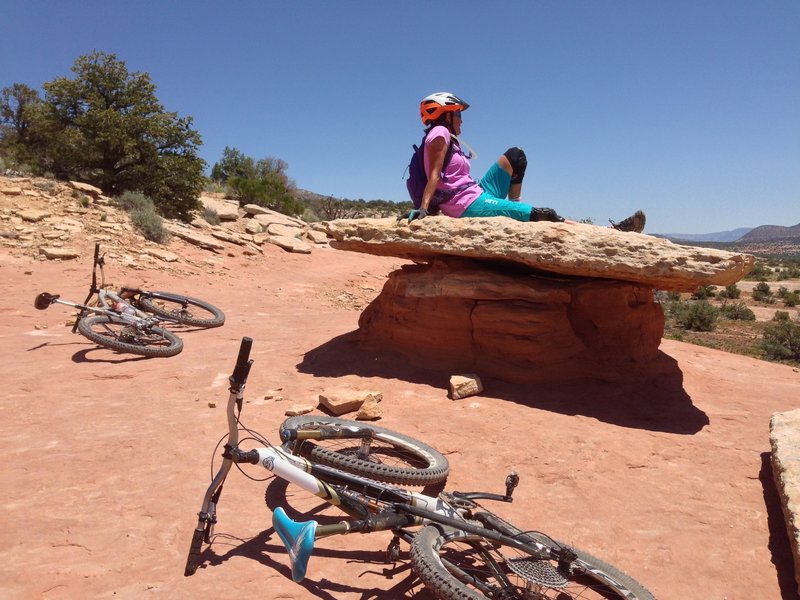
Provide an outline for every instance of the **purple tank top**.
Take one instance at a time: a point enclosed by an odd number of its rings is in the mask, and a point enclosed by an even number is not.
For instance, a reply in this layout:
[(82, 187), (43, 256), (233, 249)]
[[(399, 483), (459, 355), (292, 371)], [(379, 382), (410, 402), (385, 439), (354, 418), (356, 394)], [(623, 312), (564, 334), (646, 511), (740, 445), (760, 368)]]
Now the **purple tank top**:
[[(437, 186), (437, 190), (456, 192), (449, 200), (438, 205), (441, 212), (450, 217), (460, 217), (466, 209), (483, 191), (477, 182), (473, 180), (470, 174), (470, 164), (456, 140), (454, 144), (454, 151), (451, 159), (442, 172), (442, 178)], [(435, 138), (444, 138), (445, 144), (449, 145), (452, 137), (450, 131), (445, 126), (435, 126), (425, 138), (426, 158), (429, 154), (426, 149)], [(426, 176), (430, 176), (430, 168), (426, 161), (425, 168)]]

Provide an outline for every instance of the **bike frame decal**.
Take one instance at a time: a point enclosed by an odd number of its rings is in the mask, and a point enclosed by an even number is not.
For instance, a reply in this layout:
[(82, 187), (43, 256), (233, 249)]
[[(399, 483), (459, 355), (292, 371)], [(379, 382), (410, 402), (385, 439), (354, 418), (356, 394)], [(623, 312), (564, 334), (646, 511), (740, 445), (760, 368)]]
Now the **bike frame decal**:
[(329, 485), (321, 481), (290, 461), (293, 457), (287, 456), (273, 448), (257, 448), (261, 465), (272, 472), (278, 477), (294, 484), (334, 505), (340, 505), (341, 501), (335, 490)]

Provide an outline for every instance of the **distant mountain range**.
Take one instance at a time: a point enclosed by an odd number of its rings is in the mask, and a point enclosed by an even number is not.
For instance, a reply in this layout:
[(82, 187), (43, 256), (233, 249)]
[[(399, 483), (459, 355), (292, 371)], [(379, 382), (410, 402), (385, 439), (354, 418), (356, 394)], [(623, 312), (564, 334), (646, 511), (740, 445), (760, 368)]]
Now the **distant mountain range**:
[(740, 228), (728, 231), (700, 234), (688, 234), (676, 233), (654, 234), (658, 237), (663, 237), (672, 240), (678, 240), (700, 242), (733, 242), (738, 240), (753, 230), (753, 228)]
[(800, 240), (800, 223), (797, 224), (791, 227), (770, 225), (764, 225), (753, 228), (738, 228), (733, 230), (703, 234), (683, 234), (679, 233), (653, 234), (658, 237), (663, 237), (674, 241), (713, 242), (729, 243), (733, 242), (746, 243), (756, 243), (780, 240)]
[(761, 242), (777, 240), (800, 239), (800, 222), (799, 224), (790, 227), (769, 225), (763, 225), (753, 229), (737, 241), (746, 243)]

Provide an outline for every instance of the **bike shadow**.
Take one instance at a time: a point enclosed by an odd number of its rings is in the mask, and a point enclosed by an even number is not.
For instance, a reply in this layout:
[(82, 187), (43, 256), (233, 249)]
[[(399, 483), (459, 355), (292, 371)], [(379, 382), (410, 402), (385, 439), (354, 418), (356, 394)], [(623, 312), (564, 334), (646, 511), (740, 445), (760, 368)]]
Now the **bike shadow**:
[(73, 346), (78, 345), (83, 346), (85, 343), (77, 341), (71, 342), (52, 342), (48, 341), (29, 348), (25, 351), (29, 352), (39, 350), (43, 348), (67, 346)]
[[(118, 353), (117, 355), (113, 350), (97, 346), (99, 347), (84, 348), (74, 353), (71, 358), (73, 363), (94, 363), (115, 364), (135, 362), (148, 359), (150, 357)], [(56, 343), (46, 342), (27, 349), (28, 352), (39, 350), (46, 347), (65, 346), (75, 346), (73, 345), (85, 346), (85, 342), (70, 342)], [(98, 358), (88, 356), (91, 352), (107, 353), (115, 358), (104, 357)]]
[[(382, 553), (378, 551), (352, 550), (340, 550), (316, 547), (314, 551), (314, 557), (332, 559), (365, 565), (364, 574), (370, 573), (380, 575), (390, 581), (403, 576), (397, 583), (386, 589), (360, 587), (323, 578), (313, 579), (313, 557), (306, 577), (297, 585), (305, 589), (311, 596), (324, 600), (337, 600), (344, 594), (360, 594), (361, 600), (389, 600), (401, 598), (414, 598), (418, 600), (434, 600), (435, 596), (426, 589), (411, 569), (410, 563), (404, 556), (395, 564), (384, 563), (381, 559)], [(285, 547), (272, 527), (249, 539), (242, 539), (223, 533), (215, 534), (210, 544), (201, 554), (202, 562), (198, 568), (203, 569), (219, 566), (236, 556), (256, 561), (291, 581), (291, 569)], [(272, 557), (283, 557), (277, 560)]]
[[(480, 396), (500, 399), (567, 415), (582, 415), (622, 427), (644, 429), (661, 432), (689, 435), (697, 433), (710, 422), (705, 412), (695, 406), (683, 385), (683, 374), (676, 360), (660, 351), (658, 357), (646, 367), (637, 366), (635, 370), (616, 381), (578, 380), (555, 384), (532, 383), (528, 384), (513, 383), (482, 377), (484, 389)], [(456, 372), (435, 371), (410, 364), (408, 358), (390, 350), (378, 350), (360, 344), (357, 330), (339, 336), (307, 352), (297, 367), (298, 371), (318, 377), (339, 377), (351, 375), (408, 381), (448, 390), (450, 376)]]
[[(115, 354), (115, 351), (99, 347), (84, 349), (77, 352), (71, 358), (72, 362), (77, 363), (93, 363), (116, 364), (135, 362), (145, 360), (149, 360), (150, 357), (126, 354)], [(101, 358), (90, 357), (89, 353), (98, 352), (101, 354)], [(102, 354), (110, 354), (113, 358), (106, 356)]]

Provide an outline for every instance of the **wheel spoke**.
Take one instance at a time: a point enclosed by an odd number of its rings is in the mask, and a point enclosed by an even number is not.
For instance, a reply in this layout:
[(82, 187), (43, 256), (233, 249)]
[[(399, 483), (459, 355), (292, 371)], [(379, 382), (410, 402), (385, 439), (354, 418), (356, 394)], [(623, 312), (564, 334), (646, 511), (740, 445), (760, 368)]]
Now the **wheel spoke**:
[(171, 332), (156, 326), (143, 326), (139, 327), (127, 320), (116, 316), (93, 315), (82, 319), (78, 322), (78, 328), (84, 336), (101, 345), (122, 352), (154, 357), (165, 357), (172, 356), (180, 352), (183, 346), (182, 341)]

